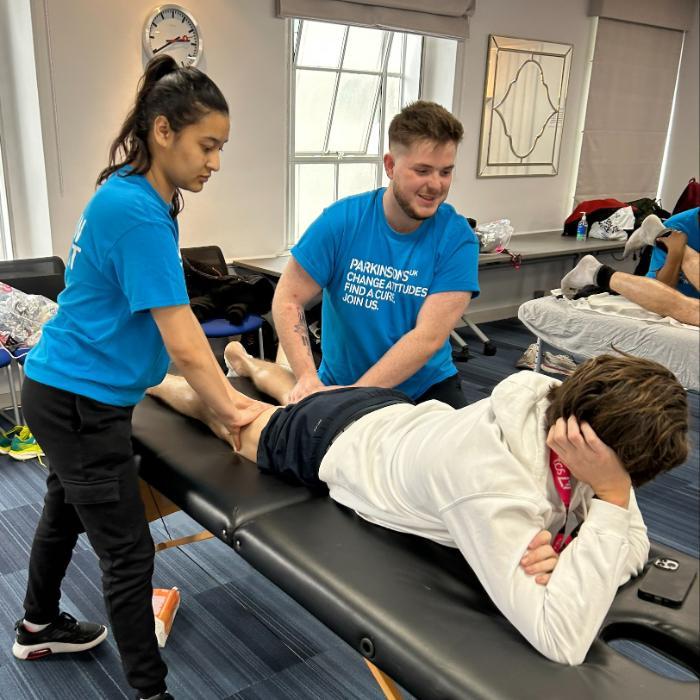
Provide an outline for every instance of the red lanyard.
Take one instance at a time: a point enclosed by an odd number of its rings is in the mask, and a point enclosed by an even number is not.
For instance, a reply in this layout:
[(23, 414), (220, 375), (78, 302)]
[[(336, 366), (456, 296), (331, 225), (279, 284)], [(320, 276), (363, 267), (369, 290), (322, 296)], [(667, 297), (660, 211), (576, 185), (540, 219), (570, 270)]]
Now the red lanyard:
[(555, 552), (559, 553), (572, 541), (572, 534), (564, 539), (564, 533), (568, 520), (569, 508), (571, 501), (572, 490), (571, 483), (570, 472), (568, 468), (554, 450), (550, 450), (550, 455), (549, 464), (552, 474), (555, 487), (565, 507), (565, 522), (563, 527), (555, 537), (552, 543), (552, 547)]

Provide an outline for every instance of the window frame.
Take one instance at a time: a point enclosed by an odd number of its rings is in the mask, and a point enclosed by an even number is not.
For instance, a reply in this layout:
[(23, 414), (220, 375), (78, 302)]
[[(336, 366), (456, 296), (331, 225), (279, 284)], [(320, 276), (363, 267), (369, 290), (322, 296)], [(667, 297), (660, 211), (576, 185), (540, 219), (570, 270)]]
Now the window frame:
[[(345, 26), (337, 68), (296, 66), (305, 19), (288, 21), (288, 53), (289, 107), (287, 160), (288, 164), (287, 209), (287, 223), (285, 235), (285, 249), (289, 250), (304, 232), (295, 233), (297, 189), (296, 166), (307, 164), (329, 164), (334, 166), (333, 201), (337, 201), (338, 195), (340, 168), (341, 164), (371, 164), (376, 166), (375, 187), (381, 187), (383, 179), (383, 157), (388, 147), (386, 143), (386, 112), (385, 97), (389, 78), (399, 78), (399, 104), (403, 104), (405, 92), (405, 69), (407, 49), (406, 33), (386, 30), (381, 49), (382, 63), (380, 70), (343, 69), (343, 63), (352, 24)], [(364, 151), (327, 151), (332, 129), (341, 78), (344, 74), (366, 75), (379, 77), (368, 124), (363, 141)], [(323, 145), (324, 152), (296, 152), (295, 143), (296, 115), (296, 92), (297, 70), (332, 73), (336, 75), (326, 126)], [(400, 72), (387, 71), (395, 35), (401, 35), (401, 46)], [(379, 141), (376, 155), (368, 155), (367, 151), (371, 137), (377, 109), (379, 110)], [(417, 84), (422, 85), (424, 39), (421, 35), (421, 66)], [(300, 30), (295, 33), (295, 23), (300, 22)]]

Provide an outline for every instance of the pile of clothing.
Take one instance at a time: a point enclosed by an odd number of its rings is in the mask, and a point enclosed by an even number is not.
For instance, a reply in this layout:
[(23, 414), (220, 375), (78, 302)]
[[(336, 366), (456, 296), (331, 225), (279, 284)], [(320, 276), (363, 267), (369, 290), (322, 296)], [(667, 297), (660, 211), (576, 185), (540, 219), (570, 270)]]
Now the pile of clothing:
[(183, 267), (192, 311), (200, 322), (220, 318), (224, 318), (234, 325), (239, 325), (248, 314), (262, 315), (270, 311), (274, 289), (272, 282), (266, 278), (256, 275), (245, 278), (236, 274), (223, 274), (215, 267), (183, 256)]
[(585, 200), (579, 203), (565, 221), (562, 235), (575, 237), (579, 221), (585, 212), (589, 228), (588, 237), (606, 240), (627, 240), (629, 233), (639, 227), (644, 219), (650, 214), (654, 214), (663, 219), (668, 218), (671, 214), (662, 208), (655, 200), (648, 198), (643, 198), (629, 202), (625, 202), (612, 198)]

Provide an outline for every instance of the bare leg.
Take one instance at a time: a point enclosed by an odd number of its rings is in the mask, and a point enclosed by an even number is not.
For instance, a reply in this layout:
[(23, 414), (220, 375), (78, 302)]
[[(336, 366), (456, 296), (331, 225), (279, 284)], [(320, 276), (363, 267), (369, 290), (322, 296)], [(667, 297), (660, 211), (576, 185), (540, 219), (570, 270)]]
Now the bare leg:
[(213, 412), (209, 410), (200, 398), (183, 377), (168, 374), (160, 385), (148, 389), (146, 393), (163, 401), (180, 413), (200, 421), (208, 425), (215, 434), (222, 439), (229, 442), (231, 437), (229, 431), (218, 420)]
[(700, 327), (700, 300), (688, 297), (680, 292), (652, 278), (642, 277), (616, 271), (610, 278), (610, 289), (645, 308), (662, 316), (669, 316), (680, 322)]
[[(205, 423), (215, 434), (233, 447), (231, 436), (229, 432), (218, 420), (215, 415), (204, 403), (182, 376), (167, 375), (162, 383), (147, 390), (148, 394), (161, 400), (180, 413)], [(241, 447), (240, 454), (252, 461), (256, 461), (258, 442), (262, 431), (272, 415), (279, 408), (271, 406), (250, 424), (241, 430)]]
[(687, 237), (685, 233), (674, 230), (667, 236), (656, 240), (656, 246), (660, 245), (666, 248), (667, 255), (664, 264), (656, 273), (656, 279), (661, 282), (675, 289), (678, 283), (681, 269), (682, 262), (684, 258), (684, 251), (687, 247)]
[(276, 399), (282, 405), (288, 403), (288, 395), (296, 382), (294, 374), (287, 368), (277, 364), (256, 358), (248, 354), (240, 342), (232, 341), (226, 347), (224, 354), (227, 364), (240, 376), (251, 378), (257, 389)]
[(694, 286), (696, 290), (700, 291), (700, 253), (687, 246), (685, 246), (682, 263), (682, 270), (687, 280)]

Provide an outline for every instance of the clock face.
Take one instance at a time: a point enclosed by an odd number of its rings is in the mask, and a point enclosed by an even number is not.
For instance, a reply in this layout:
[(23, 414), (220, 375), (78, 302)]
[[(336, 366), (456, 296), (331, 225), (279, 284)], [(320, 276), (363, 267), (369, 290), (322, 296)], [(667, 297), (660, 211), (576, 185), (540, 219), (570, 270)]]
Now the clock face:
[(144, 47), (150, 58), (163, 52), (168, 53), (182, 66), (193, 66), (198, 63), (202, 52), (202, 43), (198, 25), (196, 21), (188, 11), (177, 5), (170, 4), (157, 7), (147, 18), (144, 28)]

